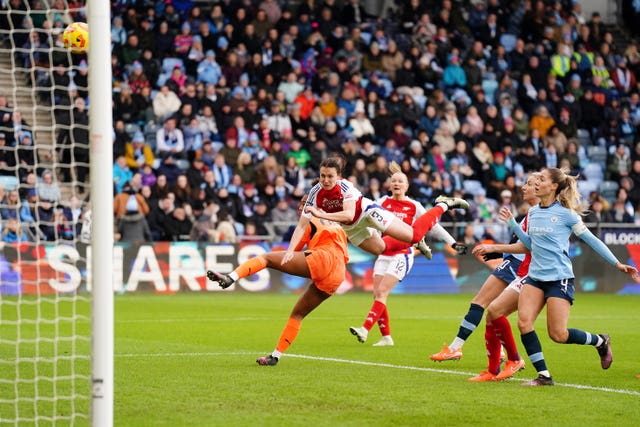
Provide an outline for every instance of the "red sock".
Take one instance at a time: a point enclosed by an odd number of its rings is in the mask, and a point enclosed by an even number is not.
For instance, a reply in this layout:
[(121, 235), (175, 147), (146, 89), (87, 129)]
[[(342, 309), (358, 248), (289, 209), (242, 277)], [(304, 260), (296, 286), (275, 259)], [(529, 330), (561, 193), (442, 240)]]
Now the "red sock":
[(287, 322), (286, 326), (283, 330), (276, 347), (276, 350), (282, 353), (284, 353), (296, 338), (300, 328), (301, 322), (297, 320), (290, 317)]
[(500, 357), (501, 343), (499, 339), (493, 326), (489, 324), (486, 324), (485, 337), (485, 343), (487, 351), (487, 355), (489, 360), (488, 367), (488, 371), (493, 374), (498, 374), (500, 369)]
[(492, 325), (507, 354), (509, 360), (515, 361), (520, 359), (512, 332), (510, 324), (508, 320), (505, 316), (501, 316), (492, 321)]
[(413, 236), (412, 243), (418, 243), (425, 235), (436, 223), (440, 218), (445, 211), (441, 206), (435, 206), (417, 219), (413, 225)]
[(364, 323), (363, 322), (363, 327), (369, 331), (373, 325), (386, 310), (386, 305), (381, 302), (376, 300), (373, 304)]
[(385, 248), (384, 253), (388, 253), (392, 251), (399, 251), (407, 248), (411, 246), (411, 244), (401, 241), (387, 235), (384, 235), (382, 238), (385, 244)]
[(385, 305), (385, 309), (378, 319), (378, 325), (382, 336), (387, 336), (391, 335), (390, 329), (389, 316), (387, 309)]

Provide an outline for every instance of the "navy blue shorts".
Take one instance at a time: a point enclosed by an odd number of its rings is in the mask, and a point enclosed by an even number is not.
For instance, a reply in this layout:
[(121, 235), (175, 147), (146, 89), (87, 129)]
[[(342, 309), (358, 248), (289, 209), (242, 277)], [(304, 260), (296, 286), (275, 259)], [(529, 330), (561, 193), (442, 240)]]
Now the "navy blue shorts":
[(505, 282), (507, 285), (517, 278), (517, 272), (519, 268), (522, 261), (512, 256), (507, 256), (499, 266), (495, 268), (492, 274), (497, 278)]
[(524, 279), (524, 283), (535, 287), (542, 290), (544, 293), (545, 300), (551, 297), (555, 297), (564, 299), (568, 301), (573, 305), (575, 288), (574, 287), (574, 279), (572, 278), (555, 281), (538, 281), (528, 276)]

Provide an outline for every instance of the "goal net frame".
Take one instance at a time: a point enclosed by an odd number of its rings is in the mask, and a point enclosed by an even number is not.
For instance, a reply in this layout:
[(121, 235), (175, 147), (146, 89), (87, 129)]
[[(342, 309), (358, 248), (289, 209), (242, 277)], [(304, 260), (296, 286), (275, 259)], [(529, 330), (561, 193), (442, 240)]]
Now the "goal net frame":
[[(90, 241), (82, 243), (76, 236), (70, 241), (43, 242), (38, 230), (40, 224), (36, 216), (35, 233), (27, 242), (1, 244), (0, 268), (4, 269), (0, 281), (0, 425), (38, 425), (43, 424), (113, 426), (114, 352), (113, 221), (112, 132), (111, 17), (110, 2), (102, 0), (86, 0), (79, 16), (85, 17), (89, 27), (90, 48), (87, 54), (88, 68), (89, 120), (88, 141), (71, 141), (71, 148), (83, 143), (89, 152), (89, 183), (91, 212)], [(15, 10), (10, 0), (3, 2), (0, 18), (12, 24), (0, 30), (0, 54), (10, 58), (10, 67), (0, 66), (0, 79), (14, 88), (12, 93), (3, 93), (15, 111), (21, 111), (29, 122), (36, 161), (33, 170), (53, 169), (55, 177), (60, 168), (75, 168), (75, 164), (64, 164), (56, 158), (56, 136), (63, 126), (55, 123), (53, 106), (49, 107), (38, 96), (45, 92), (53, 93), (55, 87), (45, 88), (37, 86), (35, 77), (53, 73), (53, 67), (34, 60), (37, 55), (73, 54), (53, 45), (46, 49), (15, 43), (16, 39), (23, 40), (34, 32), (49, 32), (49, 38), (56, 33), (47, 28), (25, 29), (13, 23), (34, 13), (28, 0), (20, 0), (25, 10)], [(52, 124), (39, 122), (35, 119), (43, 109), (51, 111)], [(53, 15), (52, 0), (40, 0), (48, 20)], [(7, 180), (20, 189), (24, 184), (18, 181), (19, 161), (12, 180), (10, 175)], [(39, 135), (48, 135), (53, 142), (38, 144)], [(85, 263), (86, 277), (80, 277), (78, 263)], [(31, 87), (27, 90), (22, 76), (31, 76)], [(51, 269), (56, 262), (71, 268)], [(27, 230), (18, 217), (18, 228)], [(72, 64), (65, 72), (78, 71)], [(35, 192), (39, 185), (33, 182), (32, 187)], [(72, 122), (67, 128), (70, 132), (74, 126)], [(44, 160), (38, 164), (40, 152)], [(57, 12), (67, 14), (68, 9)]]

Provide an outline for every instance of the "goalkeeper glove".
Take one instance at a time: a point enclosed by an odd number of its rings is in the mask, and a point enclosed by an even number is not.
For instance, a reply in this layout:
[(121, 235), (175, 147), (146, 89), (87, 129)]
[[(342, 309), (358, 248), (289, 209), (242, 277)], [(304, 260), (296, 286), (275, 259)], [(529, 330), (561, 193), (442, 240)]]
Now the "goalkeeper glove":
[(457, 242), (450, 245), (459, 255), (464, 255), (466, 254), (468, 249), (466, 245)]

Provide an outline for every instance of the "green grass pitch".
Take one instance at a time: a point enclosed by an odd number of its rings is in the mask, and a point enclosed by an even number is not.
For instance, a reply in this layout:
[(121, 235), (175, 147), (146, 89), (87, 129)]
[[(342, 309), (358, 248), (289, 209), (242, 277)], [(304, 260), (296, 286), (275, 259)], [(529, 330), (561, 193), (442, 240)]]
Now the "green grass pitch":
[[(435, 363), (427, 357), (452, 340), (473, 295), (391, 295), (388, 302), (395, 347), (373, 347), (379, 336), (376, 326), (370, 333), (368, 342), (360, 345), (348, 330), (349, 326), (359, 326), (370, 308), (372, 295), (359, 293), (335, 296), (327, 300), (303, 322), (299, 336), (276, 367), (257, 366), (255, 359), (269, 353), (274, 347), (297, 295), (219, 293), (160, 295), (149, 294), (117, 295), (115, 301), (115, 426), (434, 426), (521, 426), (546, 425), (579, 426), (638, 425), (640, 418), (640, 340), (638, 334), (640, 297), (630, 296), (578, 294), (568, 326), (612, 334), (614, 361), (609, 371), (602, 371), (594, 347), (553, 344), (546, 336), (544, 314), (536, 324), (556, 387), (521, 387), (521, 382), (536, 375), (530, 365), (513, 379), (498, 383), (470, 383), (466, 380), (487, 368), (484, 346), (484, 322), (465, 344), (462, 361)], [(11, 421), (13, 406), (0, 405), (0, 425), (35, 425)], [(0, 349), (0, 370), (12, 369), (11, 352)], [(54, 404), (40, 401), (50, 414), (67, 411), (64, 401)], [(11, 325), (0, 325), (3, 339), (10, 339)], [(13, 392), (9, 384), (0, 384), (0, 390), (5, 398)], [(52, 423), (43, 418), (37, 425), (69, 425), (68, 421)], [(21, 412), (33, 411), (34, 404), (20, 403)], [(523, 353), (513, 315), (511, 319), (519, 349)], [(45, 317), (49, 304), (42, 304), (40, 315)], [(88, 425), (87, 419), (78, 419), (74, 425)], [(64, 384), (59, 384), (58, 393), (64, 392)], [(3, 319), (11, 314), (4, 310)]]
[[(366, 344), (359, 344), (347, 329), (352, 325), (359, 326), (368, 312), (372, 296), (365, 294), (338, 295), (330, 298), (304, 320), (299, 336), (276, 367), (259, 367), (254, 360), (272, 351), (297, 296), (293, 295), (216, 293), (205, 295), (148, 296), (140, 295), (120, 297), (116, 299), (116, 352), (115, 419), (118, 426), (258, 426), (351, 426), (390, 425), (396, 426), (531, 425), (632, 425), (640, 421), (640, 360), (640, 343), (637, 326), (640, 320), (639, 297), (604, 295), (578, 295), (569, 326), (611, 334), (615, 361), (608, 371), (601, 370), (596, 350), (589, 346), (554, 344), (546, 337), (544, 316), (537, 323), (547, 361), (557, 383), (556, 387), (522, 388), (521, 381), (536, 376), (529, 366), (514, 379), (499, 383), (468, 383), (467, 379), (487, 368), (484, 346), (484, 322), (465, 344), (462, 361), (437, 363), (428, 360), (428, 355), (439, 350), (443, 342), (451, 342), (473, 295), (392, 295), (389, 300), (392, 334), (397, 344), (393, 347), (371, 347), (380, 334), (373, 329)], [(515, 316), (511, 318), (515, 330)]]

